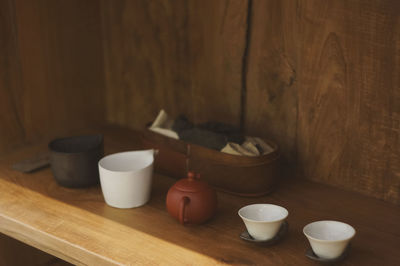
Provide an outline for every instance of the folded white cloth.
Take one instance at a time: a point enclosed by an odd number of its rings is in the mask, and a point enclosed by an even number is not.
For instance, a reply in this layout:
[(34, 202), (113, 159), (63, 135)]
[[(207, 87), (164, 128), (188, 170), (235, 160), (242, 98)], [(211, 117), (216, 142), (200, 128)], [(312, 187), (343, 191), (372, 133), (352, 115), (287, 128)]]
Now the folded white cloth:
[(171, 129), (174, 122), (174, 120), (170, 118), (169, 117), (166, 112), (162, 109), (159, 113), (157, 117), (149, 128), (149, 130), (153, 131), (168, 137), (176, 139), (180, 139), (177, 133)]
[[(228, 142), (227, 145), (220, 151), (222, 152), (234, 155), (251, 156), (258, 156), (267, 154), (273, 151), (273, 148), (261, 139), (256, 137), (246, 137), (246, 141), (241, 145), (240, 145), (236, 143)], [(257, 149), (256, 145), (259, 145), (263, 151), (263, 154), (260, 154), (259, 150)]]
[(261, 148), (263, 152), (263, 155), (273, 152), (275, 150), (272, 147), (263, 140), (261, 138), (255, 137), (246, 137), (246, 141), (248, 141), (254, 144), (255, 145), (259, 145)]
[[(259, 155), (258, 151), (256, 152), (252, 149), (250, 148), (251, 144), (252, 143), (248, 143), (247, 146), (247, 148), (240, 145), (236, 143), (228, 142), (227, 145), (220, 151), (228, 154), (237, 155), (253, 156), (257, 156)], [(253, 147), (257, 150), (255, 146)]]

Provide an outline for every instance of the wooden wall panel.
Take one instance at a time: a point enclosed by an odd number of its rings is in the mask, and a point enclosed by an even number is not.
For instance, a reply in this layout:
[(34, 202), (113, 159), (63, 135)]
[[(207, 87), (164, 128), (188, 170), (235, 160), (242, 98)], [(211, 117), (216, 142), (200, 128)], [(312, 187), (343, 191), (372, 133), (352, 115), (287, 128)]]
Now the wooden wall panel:
[(295, 3), (291, 1), (255, 1), (254, 8), (250, 56), (248, 86), (248, 105), (252, 102), (258, 102), (261, 110), (248, 106), (247, 121), (248, 128), (262, 133), (264, 124), (265, 132), (274, 136), (285, 148), (287, 155), (296, 154), (297, 170), (303, 173), (307, 178), (357, 191), (396, 203), (400, 203), (400, 146), (399, 142), (400, 108), (400, 82), (400, 2), (387, 0), (383, 1), (372, 0), (327, 1), (300, 0)]
[(400, 1), (384, 1), (337, 1), (318, 6), (317, 1), (305, 1), (301, 7), (301, 27), (302, 45), (301, 50), (303, 58), (298, 82), (302, 87), (299, 91), (298, 150), (299, 154), (298, 163), (308, 178), (351, 189), (400, 204), (399, 138), (400, 108), (399, 96), (400, 36)]
[(0, 11), (1, 17), (0, 32), (1, 36), (0, 65), (0, 109), (2, 114), (0, 118), (0, 153), (20, 144), (31, 142), (44, 136), (63, 135), (74, 128), (82, 127), (89, 123), (96, 123), (104, 120), (104, 81), (101, 24), (99, 6), (98, 1), (84, 1), (50, 0), (32, 1), (1, 1)]
[(187, 1), (102, 1), (102, 9), (103, 27), (105, 39), (104, 45), (105, 59), (107, 114), (108, 121), (140, 128), (154, 119), (161, 107), (173, 114), (190, 110), (190, 87), (188, 46), (185, 36), (187, 28)]
[(50, 129), (60, 133), (66, 128), (85, 125), (89, 121), (99, 121), (103, 119), (104, 93), (103, 65), (101, 39), (101, 29), (99, 5), (96, 1), (62, 0), (55, 1), (47, 0), (40, 1), (16, 1), (16, 5), (20, 55), (21, 59), (24, 91), (20, 96), (24, 107), (24, 120), (28, 138), (38, 136)]
[(248, 134), (265, 137), (277, 141), (285, 157), (290, 163), (295, 164), (296, 156), (297, 101), (297, 91), (298, 87), (296, 74), (297, 62), (297, 46), (296, 11), (297, 5), (292, 1), (264, 1), (253, 1), (251, 19), (248, 62), (245, 128)]
[(224, 121), (239, 126), (240, 122), (240, 112), (243, 72), (243, 57), (245, 52), (248, 8), (248, 1), (236, 1), (227, 0), (223, 1), (190, 1), (188, 22), (190, 26), (187, 33), (189, 40), (191, 90), (192, 94), (191, 100), (193, 111), (193, 116), (196, 121)]
[(21, 119), (21, 114), (17, 105), (19, 100), (18, 97), (21, 87), (21, 81), (19, 61), (18, 60), (16, 28), (14, 17), (14, 6), (11, 0), (2, 0), (0, 3), (0, 152), (9, 147), (14, 146), (23, 141), (24, 137), (24, 128)]
[(104, 0), (102, 4), (103, 27), (105, 39), (105, 66), (107, 89), (107, 119), (111, 122), (128, 125), (137, 128), (143, 128), (144, 124), (153, 120), (162, 107), (173, 116), (184, 113), (197, 122), (211, 119), (224, 120), (238, 125), (241, 87), (241, 63), (245, 41), (247, 1), (116, 1)]

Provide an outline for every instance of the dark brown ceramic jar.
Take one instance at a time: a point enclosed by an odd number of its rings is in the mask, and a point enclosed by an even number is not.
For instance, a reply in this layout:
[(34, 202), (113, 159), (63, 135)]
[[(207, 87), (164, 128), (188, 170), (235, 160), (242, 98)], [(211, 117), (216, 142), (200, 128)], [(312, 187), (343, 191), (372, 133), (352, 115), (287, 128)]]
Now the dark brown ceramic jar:
[(194, 172), (189, 172), (188, 177), (180, 180), (171, 187), (168, 192), (166, 202), (167, 209), (170, 215), (177, 219), (182, 224), (200, 224), (205, 222), (211, 218), (215, 213), (217, 206), (217, 199), (216, 192), (206, 183), (195, 178)]

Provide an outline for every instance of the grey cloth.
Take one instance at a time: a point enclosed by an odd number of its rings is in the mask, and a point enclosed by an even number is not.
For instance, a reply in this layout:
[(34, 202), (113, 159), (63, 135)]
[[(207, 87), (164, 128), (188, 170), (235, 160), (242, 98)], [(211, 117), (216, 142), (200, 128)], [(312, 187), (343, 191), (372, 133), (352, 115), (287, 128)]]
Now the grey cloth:
[(211, 121), (213, 122), (209, 122), (203, 123), (198, 125), (198, 128), (214, 132), (226, 136), (228, 142), (231, 142), (236, 143), (240, 145), (245, 141), (245, 137), (240, 133), (239, 129), (229, 124), (221, 123), (222, 122), (217, 122)]
[(172, 126), (172, 130), (174, 130), (179, 135), (182, 131), (195, 128), (194, 127), (194, 124), (187, 119), (186, 116), (182, 115), (179, 115), (175, 120)]
[(199, 145), (209, 148), (217, 150), (220, 150), (227, 145), (227, 140), (226, 136), (210, 131), (198, 128), (194, 128), (192, 129), (184, 130), (179, 133), (179, 136), (182, 140)]
[(228, 142), (232, 142), (241, 145), (245, 140), (244, 136), (240, 132), (237, 128), (231, 125), (223, 123), (217, 122), (208, 122), (196, 125), (195, 125), (190, 121), (183, 115), (179, 115), (174, 121), (172, 128), (178, 135), (180, 139), (192, 143), (216, 150), (220, 150), (224, 148)]

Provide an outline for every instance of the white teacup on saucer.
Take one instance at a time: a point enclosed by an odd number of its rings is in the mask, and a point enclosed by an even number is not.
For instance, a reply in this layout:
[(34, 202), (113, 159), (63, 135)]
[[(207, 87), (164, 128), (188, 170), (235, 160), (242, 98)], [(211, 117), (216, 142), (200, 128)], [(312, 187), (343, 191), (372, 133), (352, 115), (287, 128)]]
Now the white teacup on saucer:
[(308, 239), (310, 243), (312, 249), (315, 254), (319, 257), (325, 259), (334, 259), (340, 257), (343, 253), (347, 247), (350, 241), (355, 235), (356, 231), (353, 227), (345, 223), (336, 221), (318, 221), (309, 224), (304, 227), (303, 232)]
[(275, 237), (281, 227), (282, 223), (284, 222), (288, 215), (288, 211), (284, 208), (280, 206), (271, 204), (251, 204), (253, 205), (248, 205), (242, 208), (238, 211), (239, 216), (241, 217), (245, 225), (250, 236), (257, 240), (264, 241), (269, 240)]

